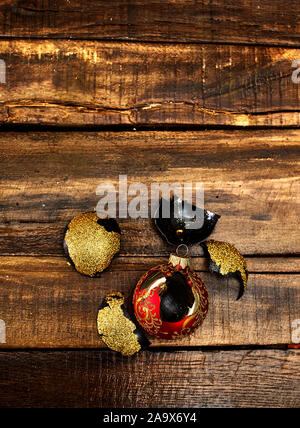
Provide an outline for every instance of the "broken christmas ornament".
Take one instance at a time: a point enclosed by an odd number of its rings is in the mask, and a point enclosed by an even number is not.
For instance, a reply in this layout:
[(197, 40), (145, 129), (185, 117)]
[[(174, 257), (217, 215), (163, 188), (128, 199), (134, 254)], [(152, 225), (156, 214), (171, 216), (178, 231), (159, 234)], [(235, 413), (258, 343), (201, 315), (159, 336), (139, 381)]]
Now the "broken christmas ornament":
[(189, 258), (171, 254), (168, 263), (159, 265), (149, 270), (139, 281), (134, 291), (133, 300), (134, 312), (137, 320), (144, 330), (150, 334), (165, 339), (176, 339), (188, 335), (201, 325), (208, 311), (208, 293), (205, 285), (201, 278), (191, 267), (191, 262)]
[(96, 276), (110, 265), (113, 258), (120, 248), (120, 236), (121, 232), (116, 219), (108, 218), (103, 219), (99, 218), (96, 212), (89, 212), (78, 215), (72, 219), (68, 225), (66, 230), (63, 244), (65, 252), (71, 263), (77, 271), (85, 275), (92, 277)]
[(150, 343), (139, 326), (135, 324), (124, 306), (124, 296), (122, 292), (113, 291), (106, 295), (99, 309), (97, 320), (97, 324), (98, 332), (105, 344), (111, 349), (120, 353), (125, 356), (130, 356), (143, 349), (149, 346)]
[(209, 269), (211, 273), (216, 273), (226, 277), (229, 276), (234, 276), (238, 278), (240, 282), (240, 288), (237, 300), (239, 300), (242, 296), (246, 290), (247, 286), (248, 272), (246, 261), (242, 255), (232, 244), (225, 242), (213, 240), (209, 240), (202, 243), (201, 245), (204, 249), (210, 260)]
[[(191, 267), (191, 262), (188, 256), (188, 246), (200, 243), (211, 234), (220, 216), (210, 211), (196, 207), (175, 196), (169, 202), (161, 198), (154, 222), (159, 231), (169, 244), (179, 245), (176, 251), (177, 255), (171, 254), (168, 263), (157, 266), (149, 270), (139, 281), (134, 291), (133, 300), (134, 311), (138, 322), (149, 334), (166, 339), (175, 339), (189, 334), (202, 324), (208, 310), (208, 292), (202, 279)], [(224, 274), (239, 274), (243, 285), (239, 298), (246, 288), (247, 278), (247, 268), (243, 256), (230, 244), (211, 240), (205, 242), (203, 246), (211, 260), (210, 271)], [(180, 247), (186, 247), (186, 254), (182, 257), (178, 256)], [(169, 210), (164, 208), (164, 204), (169, 205)]]
[[(149, 334), (166, 339), (176, 339), (190, 334), (203, 323), (208, 310), (208, 293), (202, 278), (191, 268), (191, 261), (188, 257), (188, 245), (199, 243), (210, 235), (220, 217), (219, 215), (195, 206), (174, 195), (169, 201), (161, 198), (154, 220), (156, 227), (169, 244), (178, 245), (176, 254), (171, 254), (168, 263), (157, 266), (149, 270), (139, 281), (134, 291), (133, 300), (134, 312), (138, 322)], [(186, 248), (185, 256), (179, 254), (182, 247)]]

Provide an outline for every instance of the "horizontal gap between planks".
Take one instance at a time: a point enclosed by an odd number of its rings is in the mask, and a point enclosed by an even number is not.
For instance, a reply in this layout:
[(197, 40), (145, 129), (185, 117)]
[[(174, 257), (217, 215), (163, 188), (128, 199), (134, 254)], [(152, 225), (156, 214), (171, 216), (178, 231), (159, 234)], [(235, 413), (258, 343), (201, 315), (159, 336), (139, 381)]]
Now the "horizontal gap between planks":
[[(138, 132), (169, 132), (174, 131), (181, 132), (225, 130), (247, 131), (256, 130), (260, 131), (269, 130), (299, 130), (300, 127), (295, 125), (285, 126), (249, 126), (217, 125), (177, 124), (165, 124), (159, 125), (155, 124), (143, 125), (136, 124), (126, 125), (121, 125), (117, 124), (113, 125), (74, 125), (69, 126), (51, 125), (37, 125), (11, 124), (7, 125), (3, 123), (0, 127), (0, 132), (18, 132), (22, 133), (33, 132), (53, 132), (57, 133), (72, 132), (89, 132), (93, 133), (98, 132), (113, 132), (117, 133), (122, 131), (135, 133)], [(296, 111), (286, 111), (289, 112), (293, 112), (300, 113), (300, 109)], [(277, 113), (282, 113), (283, 111), (274, 112)]]
[[(208, 352), (212, 352), (227, 351), (225, 352), (248, 350), (288, 350), (289, 344), (253, 345), (231, 345), (209, 346), (178, 346), (175, 344), (168, 346), (163, 345), (161, 346), (151, 346), (143, 351), (154, 352), (178, 352), (191, 351)], [(33, 352), (41, 353), (68, 352), (93, 352), (97, 351), (101, 352), (105, 352), (109, 351), (109, 348), (105, 347), (100, 348), (96, 347), (90, 347), (82, 348), (74, 347), (65, 348), (67, 347), (39, 348), (0, 348), (0, 353)]]
[[(291, 257), (300, 259), (300, 253), (265, 254), (248, 254), (244, 253), (243, 256), (249, 258), (289, 258)], [(24, 253), (24, 254), (1, 253), (0, 258), (3, 257), (20, 257), (43, 258), (64, 258), (59, 254), (42, 254), (40, 255)], [(145, 258), (152, 259), (158, 258), (165, 257), (165, 252), (158, 255), (142, 254), (123, 254), (116, 257), (131, 259), (131, 258), (136, 259)], [(191, 255), (190, 257), (195, 259), (196, 258), (203, 258), (206, 256), (195, 256)], [(23, 223), (21, 222), (14, 222), (14, 224)], [(3, 223), (6, 224), (13, 224), (11, 223)], [(169, 251), (172, 252), (172, 249)]]

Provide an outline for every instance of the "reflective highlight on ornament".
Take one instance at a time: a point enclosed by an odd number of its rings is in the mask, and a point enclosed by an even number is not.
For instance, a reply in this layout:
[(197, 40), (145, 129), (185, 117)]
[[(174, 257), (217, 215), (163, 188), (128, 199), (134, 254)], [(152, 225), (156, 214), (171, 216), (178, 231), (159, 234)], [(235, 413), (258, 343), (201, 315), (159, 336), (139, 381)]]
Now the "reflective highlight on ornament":
[(113, 258), (120, 248), (120, 229), (115, 219), (100, 219), (95, 212), (89, 212), (74, 217), (68, 224), (64, 239), (64, 249), (71, 262), (77, 271), (81, 273), (92, 277), (96, 276), (110, 265)]
[(190, 264), (190, 259), (176, 256), (172, 254), (168, 264), (163, 264), (150, 269), (139, 281), (134, 292), (133, 301), (134, 310), (137, 320), (140, 324), (149, 334), (166, 339), (176, 339), (188, 335), (201, 325), (208, 311), (208, 293), (204, 283), (198, 274), (191, 269)]
[(120, 353), (125, 356), (131, 356), (143, 348), (149, 346), (149, 342), (143, 333), (135, 323), (130, 319), (129, 315), (124, 306), (124, 295), (120, 292), (110, 292), (104, 299), (98, 313), (97, 322), (98, 332), (105, 344), (111, 349)]
[(246, 261), (242, 255), (232, 244), (225, 242), (213, 240), (209, 240), (201, 244), (204, 249), (208, 255), (210, 259), (210, 263), (209, 268), (210, 272), (219, 274), (223, 276), (234, 276), (238, 278), (240, 282), (240, 287), (239, 294), (237, 300), (239, 300), (242, 296), (246, 290), (247, 286), (248, 273)]

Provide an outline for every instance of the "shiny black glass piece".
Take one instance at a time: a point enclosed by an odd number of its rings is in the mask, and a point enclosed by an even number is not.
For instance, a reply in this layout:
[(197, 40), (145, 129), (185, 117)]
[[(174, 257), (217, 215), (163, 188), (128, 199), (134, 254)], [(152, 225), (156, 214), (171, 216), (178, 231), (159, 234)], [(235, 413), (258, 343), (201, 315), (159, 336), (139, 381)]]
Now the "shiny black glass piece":
[[(161, 197), (155, 216), (154, 222), (157, 228), (169, 244), (178, 245), (182, 244), (191, 245), (198, 243), (206, 239), (212, 232), (220, 216), (219, 215), (204, 209), (199, 208), (184, 201), (176, 196), (173, 196), (169, 202)], [(169, 203), (170, 208), (169, 213), (166, 209)]]

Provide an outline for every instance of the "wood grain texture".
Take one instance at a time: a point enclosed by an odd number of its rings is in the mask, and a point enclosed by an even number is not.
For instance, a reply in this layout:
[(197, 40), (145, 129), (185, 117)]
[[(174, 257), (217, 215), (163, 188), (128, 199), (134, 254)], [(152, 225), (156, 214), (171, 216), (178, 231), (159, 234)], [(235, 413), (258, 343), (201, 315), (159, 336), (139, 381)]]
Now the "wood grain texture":
[[(216, 239), (233, 242), (244, 255), (295, 255), (300, 253), (299, 208), (299, 154), (300, 130), (230, 131), (169, 132), (41, 133), (0, 133), (0, 169), (1, 173), (0, 192), (0, 250), (2, 255), (62, 255), (62, 241), (65, 228), (70, 219), (81, 212), (92, 211), (100, 198), (96, 193), (97, 186), (103, 182), (112, 182), (118, 188), (119, 174), (127, 174), (128, 185), (134, 182), (143, 182), (150, 188), (150, 182), (166, 183), (203, 182), (205, 189), (205, 208), (222, 215), (212, 236)], [(150, 219), (133, 220), (129, 218), (120, 222), (122, 233), (121, 255), (154, 256), (167, 256), (173, 248), (167, 245), (154, 227)], [(193, 255), (202, 256), (203, 252), (199, 246), (194, 246)]]
[[(251, 273), (300, 273), (300, 260), (299, 256), (292, 257), (288, 256), (277, 257), (267, 256), (259, 257), (261, 256), (254, 256), (250, 257), (245, 257), (247, 263), (248, 271)], [(157, 264), (161, 264), (166, 261), (166, 257), (137, 256), (121, 256), (119, 255), (113, 259), (110, 269), (114, 271), (121, 270), (132, 270), (145, 272)], [(194, 270), (201, 272), (207, 272), (209, 263), (208, 259), (205, 257), (194, 256), (192, 259), (192, 263)], [(4, 259), (10, 260), (6, 256)]]
[(89, 351), (47, 352), (0, 352), (0, 375), (2, 380), (0, 392), (0, 402), (2, 407), (75, 407), (137, 408), (186, 407), (202, 408), (211, 407), (299, 407), (300, 379), (299, 352), (292, 350), (242, 350), (238, 351), (205, 352), (191, 351), (169, 353), (161, 352), (143, 352), (133, 358), (123, 358), (111, 352)]
[(233, 0), (203, 0), (199, 1), (185, 0), (164, 0), (164, 2), (135, 0), (114, 0), (113, 2), (90, 0), (88, 2), (60, 0), (35, 0), (30, 2), (23, 0), (8, 0), (0, 2), (0, 37), (25, 37), (72, 38), (145, 41), (208, 42), (288, 45), (295, 46), (300, 45), (299, 19), (300, 9), (298, 0), (241, 0), (238, 4)]
[(218, 125), (241, 126), (300, 126), (299, 85), (292, 82), (292, 61), (300, 57), (298, 49), (249, 46), (131, 43), (59, 40), (32, 41), (13, 40), (0, 42), (0, 58), (6, 62), (6, 83), (1, 83), (0, 124), (40, 124), (68, 126), (87, 125)]
[[(80, 348), (104, 346), (97, 332), (96, 324), (97, 312), (105, 294), (111, 290), (123, 291), (130, 302), (131, 293), (142, 274), (141, 270), (125, 269), (114, 269), (103, 272), (99, 278), (89, 278), (79, 274), (70, 266), (64, 258), (10, 257), (0, 257), (0, 297), (1, 301), (0, 316), (6, 323), (6, 343), (0, 345), (5, 348)], [(210, 298), (210, 307), (204, 323), (192, 336), (176, 341), (168, 341), (151, 338), (152, 346), (184, 346), (273, 345), (292, 343), (292, 321), (300, 318), (300, 275), (291, 273), (281, 274), (249, 274), (248, 289), (241, 301), (236, 301), (239, 285), (237, 279), (223, 279), (204, 271), (201, 275), (207, 286)], [(152, 267), (161, 261), (157, 260)]]

